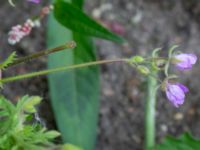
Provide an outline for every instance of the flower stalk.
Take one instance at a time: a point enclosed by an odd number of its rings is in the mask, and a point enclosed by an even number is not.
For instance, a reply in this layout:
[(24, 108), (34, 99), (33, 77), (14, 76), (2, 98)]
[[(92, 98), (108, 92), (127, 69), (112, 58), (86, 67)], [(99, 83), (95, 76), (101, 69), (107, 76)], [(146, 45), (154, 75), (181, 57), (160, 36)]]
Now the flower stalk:
[(32, 54), (31, 55), (20, 58), (17, 59), (13, 61), (14, 62), (10, 64), (6, 67), (9, 67), (22, 63), (26, 62), (39, 57), (50, 54), (56, 52), (61, 51), (67, 49), (72, 49), (76, 47), (76, 43), (73, 41), (71, 41), (67, 43), (66, 44), (59, 46), (55, 48), (45, 50)]
[(128, 59), (121, 59), (123, 58), (119, 59), (105, 60), (103, 60), (91, 62), (80, 64), (68, 66), (60, 67), (53, 69), (45, 70), (37, 72), (30, 73), (21, 75), (19, 75), (11, 77), (4, 78), (0, 80), (0, 83), (5, 83), (14, 81), (23, 79), (30, 78), (38, 76), (45, 75), (52, 73), (63, 71), (67, 71), (69, 70), (81, 68), (86, 67), (98, 65), (103, 64), (105, 64), (117, 62), (124, 62), (128, 63)]
[(149, 150), (151, 148), (155, 145), (155, 116), (156, 106), (156, 102), (157, 86), (157, 81), (155, 77), (157, 77), (157, 73), (155, 71), (151, 73), (155, 76), (153, 77), (149, 75), (147, 78), (148, 83), (147, 84), (147, 97), (145, 107), (145, 150)]

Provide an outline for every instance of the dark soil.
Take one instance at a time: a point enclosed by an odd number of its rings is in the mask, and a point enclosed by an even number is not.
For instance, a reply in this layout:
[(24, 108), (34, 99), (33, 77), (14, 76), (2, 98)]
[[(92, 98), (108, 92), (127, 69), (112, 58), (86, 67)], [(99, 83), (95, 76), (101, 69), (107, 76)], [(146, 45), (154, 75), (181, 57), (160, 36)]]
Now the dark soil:
[[(200, 53), (200, 2), (197, 0), (161, 0), (113, 0), (86, 1), (86, 11), (96, 17), (100, 20), (108, 22), (117, 22), (123, 25), (125, 30), (124, 38), (128, 40), (128, 44), (123, 46), (106, 41), (98, 40), (97, 43), (99, 59), (105, 59), (123, 57), (129, 57), (136, 54), (146, 55), (153, 49), (159, 47), (163, 47), (163, 53), (166, 54), (169, 47), (175, 44), (181, 45), (178, 50), (189, 52), (195, 52), (199, 57)], [(101, 101), (100, 118), (98, 131), (97, 150), (129, 150), (133, 149), (138, 150), (143, 149), (144, 141), (144, 117), (145, 87), (146, 83), (144, 78), (139, 75), (130, 67), (124, 64), (111, 64), (101, 66), (102, 73), (101, 76)], [(184, 104), (178, 109), (172, 106), (165, 97), (164, 93), (159, 92), (157, 106), (156, 124), (157, 132), (157, 142), (161, 141), (165, 135), (170, 134), (176, 136), (180, 135), (183, 131), (190, 131), (195, 137), (200, 137), (200, 132), (199, 128), (200, 124), (200, 100), (199, 86), (200, 72), (200, 64), (198, 63), (192, 71), (185, 72), (184, 74), (177, 72), (180, 76), (180, 81), (189, 87), (190, 91)], [(7, 34), (12, 26), (23, 22), (30, 16), (38, 13), (41, 7), (40, 6), (32, 5), (26, 3), (18, 5), (17, 8), (13, 8), (5, 1), (0, 1), (0, 43), (1, 47), (0, 56), (1, 60), (5, 59), (13, 50), (17, 51), (18, 56), (23, 56), (33, 52), (45, 49), (45, 19), (42, 27), (34, 30), (29, 37), (27, 37), (14, 47), (7, 44)], [(35, 95), (40, 95), (45, 99), (40, 109), (40, 115), (48, 128), (56, 128), (53, 116), (49, 102), (48, 90), (46, 77), (38, 77), (29, 80), (19, 81), (5, 85), (3, 92), (7, 97), (15, 101), (24, 94)], [(2, 74), (5, 76), (18, 74), (46, 68), (46, 58), (42, 58), (24, 65), (21, 65), (11, 68)]]

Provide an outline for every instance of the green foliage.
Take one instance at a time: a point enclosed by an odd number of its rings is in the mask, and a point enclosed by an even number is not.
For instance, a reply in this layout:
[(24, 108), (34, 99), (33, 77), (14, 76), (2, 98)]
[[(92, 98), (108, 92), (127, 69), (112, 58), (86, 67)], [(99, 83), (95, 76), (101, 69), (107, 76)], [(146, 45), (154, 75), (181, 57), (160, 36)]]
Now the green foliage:
[(75, 6), (77, 5), (79, 6), (84, 2), (75, 0), (73, 1), (75, 5), (69, 3), (62, 0), (57, 0), (54, 5), (55, 9), (54, 8), (54, 13), (55, 17), (59, 23), (75, 32), (79, 33), (79, 35), (86, 35), (98, 37), (110, 40), (117, 42), (124, 42), (124, 40), (120, 37), (111, 32), (93, 20), (81, 11), (82, 10)]
[(48, 131), (37, 123), (31, 125), (27, 123), (30, 122), (30, 118), (33, 118), (34, 112), (36, 112), (35, 107), (35, 105), (39, 104), (41, 100), (41, 98), (37, 96), (31, 96), (33, 97), (26, 96), (22, 97), (17, 103), (16, 105), (13, 104), (5, 98), (1, 96), (0, 99), (0, 149), (3, 150), (43, 150), (52, 149), (56, 148), (63, 149), (63, 147), (54, 145), (51, 141), (60, 135), (61, 134), (56, 131)]
[[(78, 146), (83, 148), (85, 150), (93, 150), (94, 148), (96, 136), (96, 131), (98, 115), (99, 95), (99, 76), (98, 68), (97, 66), (93, 67), (80, 69), (69, 71), (65, 71), (54, 74), (49, 75), (50, 91), (52, 106), (54, 110), (55, 115), (58, 127), (62, 134), (62, 138), (64, 142), (71, 143)], [(57, 24), (53, 18), (50, 18), (49, 31), (49, 38), (48, 45), (52, 47), (62, 42), (73, 39), (78, 43), (77, 47), (72, 51), (65, 51), (53, 54), (49, 56), (49, 60), (48, 64), (50, 68), (54, 68), (59, 66), (63, 66), (85, 62), (89, 61), (93, 61), (96, 59), (95, 54), (95, 49), (91, 38), (77, 34), (73, 34), (69, 31), (63, 28), (58, 24)]]
[(184, 133), (184, 134), (179, 137), (180, 138), (175, 138), (170, 136), (166, 137), (162, 143), (157, 145), (153, 148), (151, 149), (154, 150), (199, 150), (200, 148), (200, 140), (194, 138), (188, 133)]
[(63, 146), (63, 150), (83, 150), (81, 149), (80, 148), (70, 144), (66, 144)]
[(12, 52), (6, 60), (1, 64), (0, 65), (0, 69), (3, 69), (7, 68), (8, 65), (12, 63), (13, 63), (13, 62), (16, 58), (16, 52)]
[[(49, 83), (52, 106), (54, 110), (56, 120), (58, 127), (62, 134), (63, 141), (76, 145), (86, 150), (93, 150), (95, 145), (98, 116), (99, 96), (99, 70), (97, 66), (69, 71), (65, 71), (58, 73), (49, 75)], [(77, 43), (77, 47), (71, 51), (64, 51), (53, 54), (50, 55), (48, 61), (48, 67), (52, 68), (74, 64), (78, 64), (97, 60), (96, 59), (96, 51), (92, 40), (90, 36), (94, 36), (107, 39), (118, 42), (123, 42), (122, 38), (109, 31), (105, 28), (90, 18), (81, 10), (84, 0), (55, 0), (54, 7), (54, 17), (50, 14), (48, 26), (48, 47), (53, 47), (67, 41), (73, 40)], [(56, 19), (58, 22), (55, 21), (55, 17)]]

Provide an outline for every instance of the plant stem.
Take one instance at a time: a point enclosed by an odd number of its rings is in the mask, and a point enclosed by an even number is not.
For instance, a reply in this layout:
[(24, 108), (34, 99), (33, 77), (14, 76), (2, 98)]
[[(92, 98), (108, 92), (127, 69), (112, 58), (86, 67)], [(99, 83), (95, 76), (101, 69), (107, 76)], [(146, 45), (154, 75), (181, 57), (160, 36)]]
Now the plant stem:
[[(145, 150), (149, 150), (151, 148), (155, 145), (155, 119), (156, 101), (157, 85), (157, 81), (154, 77), (150, 76), (148, 76), (147, 96), (146, 102), (145, 115)], [(157, 76), (156, 72), (153, 72), (154, 76), (157, 77)]]
[(47, 55), (51, 53), (57, 52), (62, 50), (67, 49), (75, 48), (76, 44), (74, 41), (71, 41), (67, 43), (58, 47), (46, 50), (45, 50), (32, 54), (31, 55), (16, 59), (13, 63), (9, 64), (8, 67), (16, 65), (21, 63), (26, 62), (39, 57), (42, 56)]
[(74, 69), (86, 67), (97, 65), (110, 63), (119, 62), (128, 62), (128, 59), (115, 59), (111, 60), (105, 60), (90, 62), (87, 63), (74, 65), (61, 67), (53, 69), (45, 70), (37, 72), (30, 73), (22, 75), (15, 76), (11, 77), (3, 78), (4, 79), (0, 80), (0, 83), (4, 83), (11, 82), (17, 80), (28, 78), (29, 78), (37, 76), (44, 75), (57, 72), (62, 71), (64, 71)]

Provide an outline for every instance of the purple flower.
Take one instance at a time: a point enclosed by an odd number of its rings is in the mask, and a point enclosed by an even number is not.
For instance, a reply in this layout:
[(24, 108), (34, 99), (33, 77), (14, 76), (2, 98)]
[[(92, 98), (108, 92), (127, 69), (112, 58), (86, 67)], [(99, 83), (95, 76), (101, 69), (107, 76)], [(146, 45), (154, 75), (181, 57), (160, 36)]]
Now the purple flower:
[(30, 2), (37, 3), (37, 4), (40, 3), (40, 0), (26, 0)]
[(191, 66), (195, 64), (197, 60), (197, 56), (194, 54), (186, 54), (182, 53), (184, 54), (179, 54), (174, 56), (177, 61), (176, 60), (175, 64), (177, 68), (177, 69), (181, 70), (185, 70), (190, 69), (193, 67)]
[(184, 102), (185, 97), (185, 93), (187, 93), (189, 91), (187, 87), (179, 83), (168, 83), (167, 81), (166, 86), (166, 95), (169, 100), (175, 107), (179, 107), (180, 104), (181, 106)]

